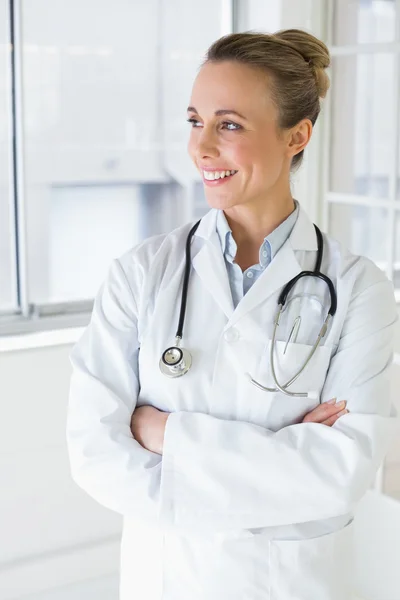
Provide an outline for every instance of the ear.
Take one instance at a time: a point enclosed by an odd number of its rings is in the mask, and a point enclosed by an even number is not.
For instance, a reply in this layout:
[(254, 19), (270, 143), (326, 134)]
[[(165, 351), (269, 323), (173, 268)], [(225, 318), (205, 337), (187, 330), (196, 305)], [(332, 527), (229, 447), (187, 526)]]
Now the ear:
[(296, 155), (304, 149), (307, 145), (311, 137), (313, 128), (311, 121), (308, 119), (303, 119), (294, 127), (290, 130), (288, 138), (287, 149), (287, 156), (291, 158)]

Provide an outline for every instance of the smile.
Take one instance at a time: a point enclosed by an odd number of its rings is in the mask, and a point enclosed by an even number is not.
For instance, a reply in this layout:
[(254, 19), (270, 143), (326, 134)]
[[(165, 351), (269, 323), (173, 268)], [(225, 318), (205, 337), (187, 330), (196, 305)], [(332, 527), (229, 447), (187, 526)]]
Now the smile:
[(239, 171), (231, 170), (225, 171), (202, 171), (203, 175), (203, 182), (207, 185), (212, 185), (212, 186), (224, 184), (235, 175)]

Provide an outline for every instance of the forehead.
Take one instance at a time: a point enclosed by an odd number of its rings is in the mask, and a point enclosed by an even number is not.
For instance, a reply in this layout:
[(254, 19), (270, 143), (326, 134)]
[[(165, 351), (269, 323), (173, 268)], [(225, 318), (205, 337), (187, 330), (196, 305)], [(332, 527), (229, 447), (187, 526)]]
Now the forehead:
[(270, 96), (268, 75), (259, 69), (235, 62), (223, 62), (221, 63), (207, 63), (201, 68), (194, 81), (192, 91), (190, 104), (195, 107), (198, 112), (228, 108), (233, 109), (248, 118), (256, 117), (265, 114), (265, 110), (275, 110)]

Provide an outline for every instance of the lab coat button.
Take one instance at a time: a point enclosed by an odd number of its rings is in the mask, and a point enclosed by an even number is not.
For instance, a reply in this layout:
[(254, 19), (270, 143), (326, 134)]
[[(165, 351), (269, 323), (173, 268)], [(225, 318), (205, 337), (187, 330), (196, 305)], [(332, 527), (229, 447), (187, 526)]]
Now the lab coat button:
[(240, 338), (238, 330), (235, 328), (229, 328), (224, 334), (224, 338), (227, 342), (231, 343), (236, 341)]

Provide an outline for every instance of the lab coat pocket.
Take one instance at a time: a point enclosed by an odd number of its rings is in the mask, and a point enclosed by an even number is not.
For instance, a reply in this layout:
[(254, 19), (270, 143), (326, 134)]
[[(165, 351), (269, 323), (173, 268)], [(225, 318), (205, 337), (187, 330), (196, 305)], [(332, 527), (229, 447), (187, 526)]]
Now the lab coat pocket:
[[(318, 393), (322, 388), (329, 365), (331, 354), (331, 348), (328, 346), (319, 346), (307, 364), (306, 364), (312, 350), (312, 345), (296, 343), (287, 343), (279, 340), (275, 342), (274, 353), (274, 366), (277, 379), (280, 385), (285, 385), (300, 369), (304, 368), (296, 380), (288, 387), (288, 391), (295, 392), (314, 392)], [(266, 345), (258, 366), (257, 373), (264, 381), (263, 385), (274, 388), (275, 384), (272, 375), (270, 356), (271, 340)]]
[[(309, 393), (307, 397), (289, 396), (281, 392), (270, 392), (264, 391), (252, 385), (254, 411), (259, 404), (260, 418), (263, 414), (264, 420), (258, 419), (259, 424), (266, 426), (272, 430), (276, 431), (283, 427), (300, 422), (304, 416), (318, 405), (321, 391), (325, 381), (331, 357), (331, 346), (319, 346), (307, 364), (307, 362), (313, 346), (307, 344), (291, 343), (287, 344), (282, 341), (276, 341), (274, 352), (274, 365), (277, 382), (284, 387), (298, 371), (306, 365), (299, 377), (286, 389), (291, 392)], [(253, 379), (263, 386), (270, 388), (277, 388), (272, 375), (270, 356), (270, 340), (265, 348), (254, 374)], [(259, 390), (258, 394), (253, 390)]]
[(271, 575), (270, 600), (350, 600), (353, 589), (353, 519), (345, 527), (340, 530), (315, 538), (295, 540), (270, 540), (270, 563)]

